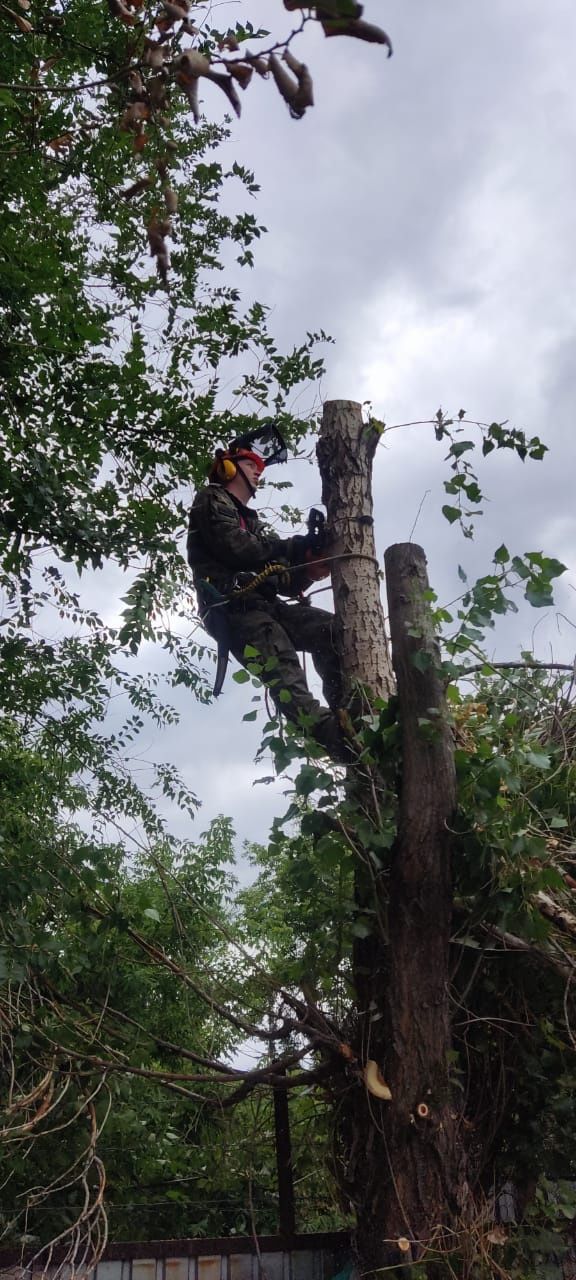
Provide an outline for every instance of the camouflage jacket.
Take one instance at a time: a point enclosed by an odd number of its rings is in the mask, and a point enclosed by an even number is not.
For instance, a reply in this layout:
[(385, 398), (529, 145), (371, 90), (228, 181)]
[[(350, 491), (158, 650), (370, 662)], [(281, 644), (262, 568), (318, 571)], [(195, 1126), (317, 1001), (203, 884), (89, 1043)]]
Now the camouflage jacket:
[[(190, 514), (187, 548), (187, 554), (196, 587), (205, 579), (225, 595), (232, 590), (239, 575), (258, 574), (270, 563), (280, 563), (288, 567), (292, 565), (295, 552), (295, 540), (291, 538), (280, 538), (268, 532), (259, 519), (257, 513), (243, 504), (219, 484), (208, 484), (196, 494)], [(266, 584), (265, 596), (269, 599), (278, 587), (278, 580), (271, 577)]]

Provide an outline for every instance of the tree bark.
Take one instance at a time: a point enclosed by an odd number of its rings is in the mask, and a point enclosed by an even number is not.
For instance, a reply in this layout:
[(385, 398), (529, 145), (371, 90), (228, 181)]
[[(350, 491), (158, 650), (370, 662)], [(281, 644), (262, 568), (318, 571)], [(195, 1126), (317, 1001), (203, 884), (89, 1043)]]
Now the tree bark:
[(380, 434), (370, 425), (363, 422), (360, 404), (349, 401), (332, 401), (325, 404), (317, 451), (322, 484), (322, 496), (326, 509), (332, 556), (332, 578), (338, 633), (338, 645), (344, 677), (350, 688), (359, 683), (374, 696), (388, 697), (394, 685), (388, 649), (380, 593), (380, 573), (376, 557), (373, 520), (372, 465)]
[[(465, 1212), (468, 1194), (462, 1132), (449, 1078), (451, 1038), (448, 992), (452, 897), (449, 826), (457, 802), (452, 740), (438, 667), (439, 656), (425, 593), (428, 586), (424, 553), (412, 544), (390, 548), (386, 557), (394, 679), (387, 646), (373, 538), (371, 468), (379, 433), (362, 423), (360, 406), (347, 401), (326, 404), (317, 452), (334, 553), (333, 586), (342, 666), (351, 690), (368, 690), (366, 701), (396, 693), (401, 740), (398, 797), (378, 791), (378, 804), (398, 805), (397, 834), (389, 865), (376, 873), (359, 857), (355, 900), (364, 913), (370, 905), (381, 925), (354, 947), (353, 967), (356, 998), (356, 1034), (350, 1037), (361, 1063), (376, 1061), (393, 1095), (390, 1101), (381, 1100), (361, 1084), (347, 1090), (338, 1101), (341, 1182), (356, 1212), (358, 1265), (363, 1277), (391, 1267), (403, 1276), (410, 1264), (419, 1261), (430, 1278), (449, 1274), (440, 1258), (450, 1234)], [(350, 769), (347, 804), (377, 822), (373, 794), (374, 770)]]
[(449, 831), (456, 804), (456, 782), (452, 740), (439, 668), (439, 655), (425, 594), (429, 587), (424, 552), (412, 543), (392, 546), (385, 555), (393, 663), (396, 676), (401, 734), (402, 772), (398, 832), (390, 868), (388, 986), (385, 1004), (386, 1072), (393, 1099), (387, 1116), (386, 1135), (391, 1175), (383, 1204), (389, 1235), (404, 1234), (419, 1244), (412, 1247), (414, 1258), (439, 1234), (438, 1244), (442, 1246), (442, 1230), (452, 1228), (465, 1208), (467, 1189), (458, 1113), (449, 1079), (451, 1036), (449, 1005), (449, 953), (452, 911), (452, 890)]
[[(392, 547), (385, 553), (393, 663), (395, 671), (401, 743), (401, 773), (397, 832), (388, 877), (387, 942), (375, 956), (372, 972), (356, 981), (364, 1057), (377, 1060), (392, 1096), (388, 1102), (358, 1092), (350, 1094), (344, 1134), (349, 1156), (348, 1175), (357, 1217), (356, 1245), (363, 1277), (391, 1267), (393, 1274), (406, 1275), (406, 1266), (419, 1261), (430, 1280), (451, 1275), (441, 1256), (455, 1243), (451, 1233), (465, 1222), (469, 1196), (459, 1108), (450, 1083), (451, 1028), (448, 996), (452, 898), (449, 830), (457, 799), (452, 739), (439, 670), (439, 656), (425, 595), (428, 588), (424, 552), (411, 544)], [(362, 1018), (366, 982), (372, 990), (369, 1005)]]
[[(362, 716), (371, 711), (377, 698), (387, 700), (395, 688), (381, 597), (381, 576), (376, 555), (373, 519), (372, 468), (380, 432), (363, 421), (361, 405), (350, 401), (326, 402), (317, 449), (330, 541), (338, 650), (352, 718), (358, 726)], [(354, 938), (352, 960), (356, 1010), (355, 1047), (360, 1057), (365, 1058), (369, 1038), (376, 1056), (381, 1026), (372, 1021), (383, 984), (384, 953), (382, 932), (378, 929)], [(354, 895), (358, 919), (363, 922), (385, 909), (385, 897), (374, 865), (367, 859), (358, 859), (354, 875)], [(347, 792), (350, 804), (365, 812), (376, 826), (378, 822), (378, 805), (383, 785), (375, 770), (349, 769)], [(357, 1147), (357, 1118), (350, 1115), (343, 1120), (347, 1135), (343, 1143), (351, 1153), (362, 1152), (362, 1143)], [(356, 1194), (353, 1156), (346, 1159), (349, 1170), (346, 1181), (354, 1203)], [(360, 1130), (366, 1129), (363, 1104)]]

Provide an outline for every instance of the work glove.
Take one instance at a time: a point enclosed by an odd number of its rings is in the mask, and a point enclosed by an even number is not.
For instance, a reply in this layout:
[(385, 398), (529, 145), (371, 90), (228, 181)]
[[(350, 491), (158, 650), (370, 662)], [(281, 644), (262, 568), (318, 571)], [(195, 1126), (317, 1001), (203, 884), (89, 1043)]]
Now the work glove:
[(313, 548), (311, 535), (309, 533), (302, 535), (294, 535), (291, 540), (291, 562), (293, 566), (298, 566), (304, 564), (308, 554)]
[(280, 588), (280, 592), (296, 597), (306, 591), (313, 583), (329, 576), (330, 570), (328, 562), (324, 561), (319, 557), (317, 552), (308, 547), (303, 552), (304, 558), (300, 563), (293, 566), (290, 572), (290, 586), (288, 591), (283, 584)]
[(322, 558), (322, 553), (316, 550), (308, 549), (305, 554), (305, 560), (302, 569), (311, 582), (318, 581), (330, 576), (330, 570), (329, 563)]

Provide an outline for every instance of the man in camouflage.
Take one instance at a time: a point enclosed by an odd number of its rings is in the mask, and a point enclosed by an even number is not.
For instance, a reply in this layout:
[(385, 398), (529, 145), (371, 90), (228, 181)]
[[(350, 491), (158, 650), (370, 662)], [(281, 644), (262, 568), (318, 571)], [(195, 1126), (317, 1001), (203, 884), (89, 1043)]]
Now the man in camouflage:
[[(219, 607), (226, 610), (226, 637), (231, 653), (244, 666), (256, 659), (245, 654), (246, 645), (257, 652), (263, 678), (279, 711), (294, 723), (300, 723), (336, 762), (349, 763), (350, 753), (337, 712), (342, 704), (342, 681), (334, 640), (334, 615), (297, 598), (290, 603), (281, 596), (297, 597), (315, 580), (329, 575), (310, 534), (281, 538), (267, 532), (257, 516), (247, 505), (254, 495), (266, 463), (254, 449), (230, 446), (227, 451), (218, 451), (206, 486), (197, 493), (190, 514), (187, 550), (202, 615), (207, 630), (218, 639)], [(322, 706), (309, 691), (297, 651), (309, 652), (321, 680), (328, 708)], [(280, 565), (280, 572), (265, 576), (252, 588), (253, 580), (271, 565)]]

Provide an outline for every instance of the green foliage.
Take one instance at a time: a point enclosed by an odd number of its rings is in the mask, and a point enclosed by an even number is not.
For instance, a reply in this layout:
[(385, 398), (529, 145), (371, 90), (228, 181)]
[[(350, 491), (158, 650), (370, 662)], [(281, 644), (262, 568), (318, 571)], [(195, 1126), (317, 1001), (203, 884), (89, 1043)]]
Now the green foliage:
[[(495, 617), (510, 608), (510, 589), (517, 584), (536, 605), (565, 566), (534, 551), (514, 558), (503, 545), (494, 555), (494, 570), (465, 591), (457, 621), (429, 595), (430, 616), (441, 639), (439, 665), (447, 683), (447, 710), (454, 738), (459, 806), (451, 824), (455, 900), (451, 992), (453, 1040), (451, 1075), (456, 1107), (461, 1108), (479, 1217), (491, 1225), (472, 1227), (468, 1244), (478, 1258), (478, 1275), (490, 1273), (492, 1255), (508, 1276), (541, 1276), (568, 1247), (567, 1224), (574, 1215), (569, 1191), (574, 1182), (574, 1003), (571, 983), (576, 955), (576, 920), (572, 904), (576, 875), (576, 721), (572, 669), (556, 672), (524, 652), (519, 663), (493, 665), (483, 647)], [(373, 782), (372, 804), (358, 803), (356, 790), (309, 758), (296, 775), (284, 832), (279, 824), (268, 850), (254, 851), (261, 870), (255, 885), (242, 896), (255, 937), (268, 929), (267, 960), (281, 982), (293, 982), (356, 1051), (358, 1031), (352, 956), (377, 955), (385, 977), (368, 1010), (374, 1037), (385, 1005), (388, 883), (393, 875), (402, 769), (398, 707), (393, 699), (376, 704), (358, 731), (358, 769)], [(269, 724), (267, 744), (275, 751), (278, 767), (294, 766), (295, 736)], [(517, 1222), (494, 1228), (493, 1194), (513, 1187)], [(437, 709), (432, 708), (421, 729), (434, 740)], [(450, 1262), (458, 1275), (461, 1259), (456, 1252)]]
[[(572, 742), (573, 708), (563, 705), (563, 685), (544, 673), (515, 673), (510, 678), (480, 677), (474, 694), (462, 697), (453, 691), (451, 706), (455, 722), (459, 807), (455, 827), (456, 956), (455, 989), (466, 992), (465, 1007), (454, 1028), (468, 1063), (468, 1082), (476, 1126), (486, 1127), (485, 1168), (495, 1159), (499, 1177), (520, 1186), (539, 1176), (570, 1177), (575, 1135), (566, 1105), (574, 1080), (570, 1025), (566, 1020), (563, 952), (572, 955), (574, 941), (557, 930), (562, 901), (568, 906), (576, 836), (576, 767)], [(504, 937), (512, 937), (526, 952), (514, 955), (499, 950)], [(474, 938), (480, 946), (479, 954), (470, 947)]]
[[(262, 230), (251, 213), (223, 214), (218, 207), (223, 187), (235, 183), (252, 195), (256, 189), (252, 173), (235, 163), (228, 172), (210, 155), (227, 136), (226, 129), (205, 123), (192, 130), (181, 100), (170, 103), (169, 124), (150, 140), (145, 205), (122, 197), (124, 184), (138, 180), (141, 157), (117, 122), (132, 93), (123, 68), (137, 53), (139, 36), (111, 19), (105, 4), (68, 6), (64, 15), (38, 14), (33, 42), (23, 35), (8, 11), (2, 13), (1, 81), (18, 86), (18, 93), (6, 89), (4, 142), (11, 157), (3, 188), (4, 214), (0, 236), (0, 373), (3, 406), (0, 422), (0, 480), (5, 497), (0, 532), (0, 562), (5, 590), (26, 582), (28, 618), (42, 605), (30, 576), (37, 552), (50, 549), (54, 569), (67, 560), (80, 571), (113, 563), (137, 575), (127, 592), (119, 643), (134, 652), (144, 639), (165, 638), (157, 618), (169, 609), (187, 616), (185, 571), (176, 544), (185, 527), (188, 485), (203, 478), (214, 443), (240, 430), (260, 408), (271, 408), (294, 440), (305, 430), (286, 409), (293, 387), (321, 372), (321, 361), (312, 357), (315, 335), (283, 357), (266, 329), (266, 308), (256, 301), (242, 311), (238, 290), (225, 283), (223, 272), (228, 246), (237, 246), (245, 257)], [(158, 298), (158, 279), (145, 273), (141, 259), (143, 231), (167, 182), (167, 165), (180, 198), (168, 297)], [(220, 376), (241, 356), (232, 411), (217, 393)], [(71, 92), (72, 83), (105, 80), (100, 93)]]
[(458, 522), (465, 537), (473, 537), (474, 522), (481, 513), (480, 503), (485, 499), (477, 475), (468, 456), (477, 448), (476, 440), (461, 438), (466, 427), (471, 426), (477, 429), (481, 442), (481, 453), (484, 458), (495, 450), (505, 449), (514, 452), (523, 462), (527, 458), (540, 461), (548, 450), (538, 437), (527, 438), (524, 431), (508, 427), (506, 423), (483, 424), (466, 419), (466, 410), (460, 410), (455, 418), (446, 417), (440, 408), (435, 417), (434, 427), (436, 439), (440, 441), (449, 440), (450, 444), (446, 460), (450, 462), (451, 478), (444, 482), (444, 491), (450, 496), (456, 498), (456, 505), (445, 504), (441, 511), (450, 524)]
[[(258, 1120), (259, 1099), (248, 1099), (229, 1126), (207, 1103), (211, 1075), (245, 1034), (234, 1021), (241, 996), (249, 1017), (262, 1015), (257, 992), (239, 980), (229, 947), (231, 830), (222, 822), (195, 846), (173, 840), (154, 802), (159, 795), (193, 817), (198, 803), (169, 765), (151, 763), (144, 785), (138, 738), (148, 721), (163, 727), (177, 718), (156, 677), (136, 674), (130, 658), (154, 641), (170, 655), (169, 686), (183, 685), (200, 700), (209, 697), (185, 564), (179, 550), (192, 486), (202, 480), (215, 446), (271, 412), (294, 445), (307, 429), (289, 410), (293, 391), (323, 371), (314, 334), (283, 355), (267, 330), (267, 308), (256, 300), (243, 305), (227, 264), (249, 265), (263, 229), (250, 209), (224, 213), (220, 197), (236, 189), (239, 205), (258, 191), (252, 172), (235, 162), (225, 169), (217, 151), (229, 132), (204, 120), (191, 128), (189, 105), (179, 87), (143, 131), (120, 124), (139, 98), (132, 73), (139, 67), (151, 92), (153, 73), (144, 56), (144, 17), (123, 24), (106, 4), (78, 1), (57, 12), (38, 5), (29, 19), (7, 8), (0, 13), (4, 167), (0, 245), (0, 480), (4, 497), (0, 524), (0, 785), (2, 802), (0, 992), (3, 1070), (14, 1083), (2, 1106), (6, 1141), (0, 1157), (3, 1198), (0, 1239), (37, 1246), (64, 1231), (63, 1242), (96, 1247), (103, 1224), (101, 1198), (104, 1159), (113, 1232), (122, 1235), (172, 1234), (247, 1230), (250, 1199), (262, 1230), (277, 1225), (268, 1105)], [(121, 619), (101, 618), (82, 593), (105, 568), (121, 601)], [(154, 229), (168, 204), (174, 205), (170, 272), (164, 272)], [(239, 44), (262, 36), (247, 22), (235, 31)], [(220, 61), (215, 28), (206, 37), (206, 51)], [(221, 1022), (211, 1001), (216, 998), (232, 1015)], [(170, 58), (177, 55), (181, 30), (170, 35)], [(214, 1165), (206, 1149), (223, 1153)], [(235, 387), (228, 402), (221, 384)]]
[(304, 985), (318, 999), (342, 1010), (348, 994), (350, 944), (354, 925), (353, 858), (344, 836), (321, 811), (299, 804), (300, 833), (292, 837), (285, 835), (279, 825), (269, 848), (253, 846), (249, 852), (261, 871), (255, 884), (240, 894), (250, 943), (263, 946), (268, 970), (280, 984)]
[[(238, 966), (232, 931), (248, 946), (262, 947), (263, 937), (253, 930), (254, 913), (242, 925), (232, 907), (233, 832), (227, 819), (216, 822), (197, 845), (174, 848), (166, 841), (126, 861), (126, 846), (89, 839), (73, 816), (82, 810), (85, 795), (72, 779), (62, 780), (62, 756), (33, 753), (14, 729), (6, 733), (0, 760), (3, 877), (0, 892), (0, 1011), (3, 1023), (3, 1068), (15, 1077), (1, 1114), (8, 1138), (0, 1159), (4, 1187), (1, 1226), (4, 1243), (23, 1241), (35, 1246), (77, 1226), (86, 1188), (97, 1197), (99, 1159), (106, 1163), (109, 1224), (116, 1237), (147, 1238), (151, 1235), (247, 1233), (255, 1221), (260, 1232), (277, 1228), (277, 1202), (270, 1092), (240, 1102), (236, 1113), (214, 1106), (214, 1063), (227, 1060), (243, 1036), (221, 1013), (227, 1005), (253, 1018), (262, 1018), (261, 957), (254, 973)], [(312, 1228), (338, 1224), (341, 1218), (328, 1190), (318, 1192), (315, 1175), (327, 1144), (326, 1107), (306, 1096), (293, 1107), (294, 1164), (305, 1186), (300, 1201), (301, 1223)], [(87, 1154), (85, 1116), (92, 1120), (94, 1144)], [(276, 982), (271, 974), (266, 980), (273, 1003)], [(54, 1133), (66, 1133), (55, 1149)], [(43, 1191), (30, 1195), (31, 1182)], [(60, 816), (64, 799), (69, 817)]]
[[(1, 889), (0, 1004), (3, 1026), (3, 1067), (12, 1084), (2, 1105), (5, 1142), (0, 1159), (3, 1185), (2, 1234), (7, 1243), (21, 1239), (24, 1229), (30, 1243), (39, 1243), (76, 1225), (88, 1232), (81, 1215), (85, 1193), (97, 1199), (99, 1159), (105, 1157), (111, 1205), (128, 1204), (128, 1180), (170, 1179), (172, 1161), (183, 1170), (187, 1142), (210, 1142), (218, 1129), (218, 1118), (205, 1112), (203, 1094), (177, 1085), (177, 1105), (166, 1093), (166, 1073), (195, 1074), (194, 1055), (226, 1055), (235, 1041), (230, 1027), (215, 1020), (209, 1004), (185, 975), (226, 967), (221, 930), (231, 892), (232, 831), (227, 820), (216, 823), (197, 846), (182, 846), (176, 855), (166, 842), (125, 870), (125, 848), (89, 840), (77, 822), (59, 816), (63, 795), (59, 756), (47, 760), (22, 747), (12, 733), (1, 756), (3, 877)], [(66, 795), (70, 816), (76, 812), (83, 798), (70, 787)], [(118, 1224), (129, 1234), (130, 1213), (117, 1213)], [(93, 1141), (86, 1151), (86, 1118), (91, 1122)], [(53, 1136), (63, 1131), (66, 1139), (55, 1145)], [(42, 1190), (30, 1195), (31, 1180)]]
[[(484, 674), (490, 674), (493, 670), (484, 653), (483, 646), (486, 629), (494, 628), (496, 619), (509, 612), (518, 613), (518, 607), (511, 593), (520, 587), (528, 604), (537, 608), (550, 606), (554, 601), (553, 582), (566, 571), (566, 566), (556, 559), (539, 552), (528, 552), (523, 555), (511, 556), (506, 547), (502, 544), (493, 556), (494, 571), (483, 576), (465, 590), (456, 602), (460, 606), (456, 613), (458, 625), (455, 631), (448, 630), (454, 622), (454, 614), (444, 607), (434, 608), (431, 613), (434, 624), (442, 639), (445, 656), (441, 670), (448, 679), (457, 679), (470, 670), (485, 668)], [(434, 606), (437, 601), (436, 594), (431, 589), (428, 593), (428, 602)], [(466, 584), (467, 576), (459, 566), (459, 578)], [(477, 666), (470, 668), (470, 657), (477, 659)]]
[[(129, 661), (146, 641), (159, 643), (170, 655), (169, 687), (182, 684), (201, 701), (209, 696), (186, 567), (178, 545), (185, 528), (191, 485), (203, 478), (214, 444), (242, 429), (262, 407), (272, 409), (294, 441), (306, 430), (287, 410), (293, 388), (320, 371), (313, 336), (283, 357), (266, 329), (266, 307), (254, 301), (243, 310), (238, 291), (226, 283), (223, 271), (229, 249), (245, 257), (262, 230), (251, 213), (222, 213), (218, 202), (226, 185), (254, 195), (254, 175), (236, 163), (226, 171), (215, 154), (228, 131), (205, 122), (192, 130), (181, 99), (171, 104), (169, 124), (150, 140), (145, 203), (121, 195), (141, 174), (142, 157), (117, 123), (132, 95), (124, 68), (136, 56), (132, 31), (113, 21), (105, 4), (74, 3), (61, 14), (35, 10), (33, 35), (26, 35), (9, 10), (0, 12), (0, 81), (17, 88), (4, 90), (4, 145), (11, 161), (4, 174), (0, 239), (0, 480), (4, 503), (0, 520), (0, 587), (3, 597), (0, 639), (0, 713), (23, 733), (22, 745), (50, 759), (57, 750), (65, 762), (64, 776), (80, 790), (90, 826), (130, 817), (152, 839), (164, 838), (165, 826), (130, 771), (130, 753), (148, 717), (161, 726), (177, 719), (155, 677), (137, 677)], [(180, 199), (169, 291), (158, 294), (159, 278), (145, 268), (141, 257), (144, 228), (169, 179)], [(85, 604), (78, 576), (89, 590), (100, 570), (117, 571), (122, 617), (110, 624)], [(198, 805), (169, 766), (150, 766), (150, 786), (192, 814)], [(233, 408), (219, 395), (219, 380), (237, 360)], [(124, 723), (112, 733), (108, 718), (111, 696), (128, 710)], [(74, 86), (104, 80), (99, 91), (74, 90)]]

